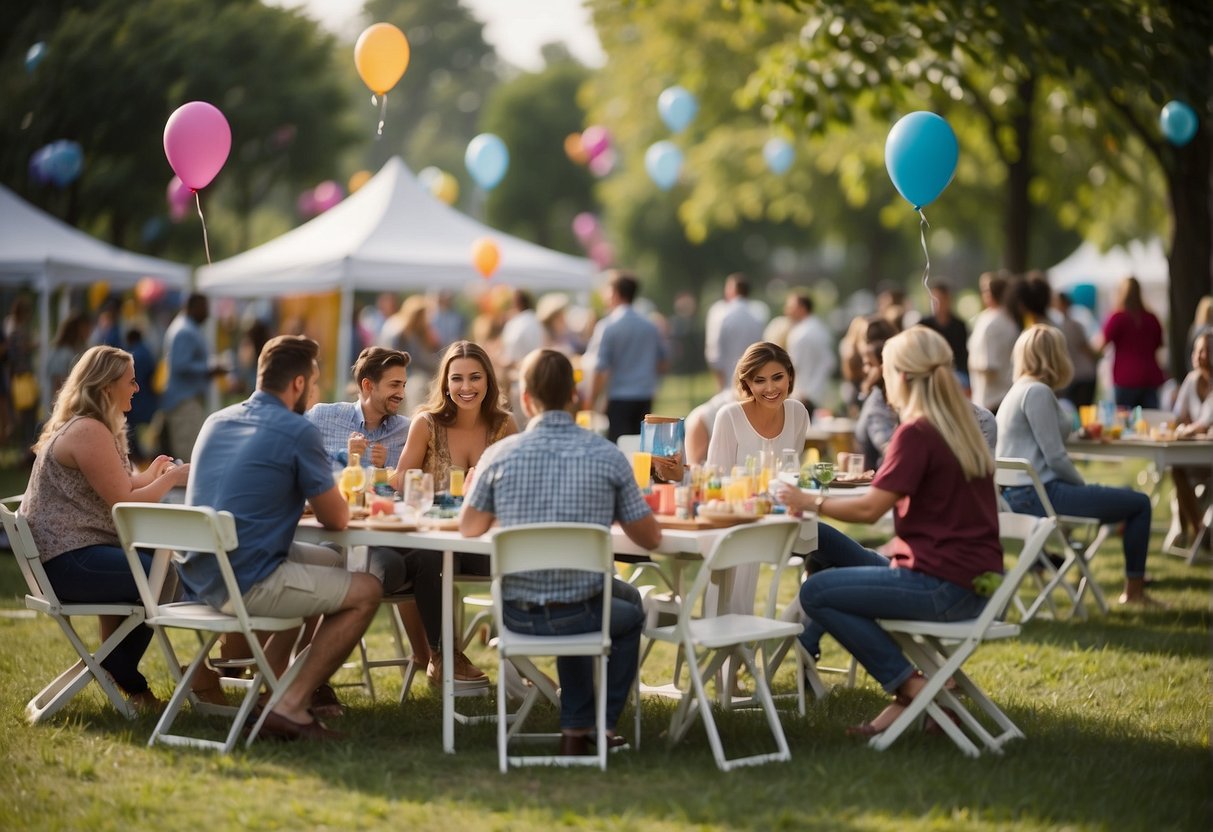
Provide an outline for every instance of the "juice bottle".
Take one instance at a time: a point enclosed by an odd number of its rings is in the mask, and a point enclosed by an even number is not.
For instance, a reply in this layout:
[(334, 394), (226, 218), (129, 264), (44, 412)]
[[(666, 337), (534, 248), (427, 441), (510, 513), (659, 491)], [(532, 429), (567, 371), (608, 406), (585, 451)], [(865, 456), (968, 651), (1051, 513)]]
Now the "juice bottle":
[(359, 506), (361, 494), (366, 484), (366, 474), (360, 463), (360, 456), (355, 453), (349, 455), (349, 464), (343, 469), (339, 484), (339, 490), (346, 499), (348, 506), (352, 509)]

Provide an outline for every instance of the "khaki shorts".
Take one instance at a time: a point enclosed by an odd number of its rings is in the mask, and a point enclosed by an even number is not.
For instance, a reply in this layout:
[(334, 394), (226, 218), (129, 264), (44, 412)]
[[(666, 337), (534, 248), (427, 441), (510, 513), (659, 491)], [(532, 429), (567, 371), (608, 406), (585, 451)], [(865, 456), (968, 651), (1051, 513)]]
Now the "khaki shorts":
[[(277, 617), (309, 617), (337, 611), (342, 607), (352, 580), (352, 575), (344, 566), (342, 555), (326, 547), (297, 542), (292, 545), (286, 561), (267, 577), (253, 586), (242, 596), (249, 615)], [(223, 606), (223, 612), (232, 613), (230, 602)]]
[(201, 399), (191, 398), (183, 401), (165, 415), (169, 436), (170, 449), (174, 456), (187, 462), (191, 460), (193, 448), (207, 415)]

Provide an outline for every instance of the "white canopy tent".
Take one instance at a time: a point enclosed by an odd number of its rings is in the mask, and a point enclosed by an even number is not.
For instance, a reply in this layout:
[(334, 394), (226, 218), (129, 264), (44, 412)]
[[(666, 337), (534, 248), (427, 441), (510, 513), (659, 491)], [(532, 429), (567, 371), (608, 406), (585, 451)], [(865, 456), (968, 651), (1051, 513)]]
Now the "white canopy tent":
[(1093, 243), (1085, 242), (1068, 257), (1047, 270), (1050, 283), (1057, 291), (1064, 291), (1085, 283), (1094, 285), (1099, 299), (1097, 312), (1101, 318), (1106, 317), (1113, 305), (1116, 288), (1123, 278), (1133, 276), (1140, 282), (1146, 304), (1163, 321), (1169, 316), (1169, 264), (1161, 239), (1156, 237), (1146, 241), (1132, 241), (1125, 247), (1116, 246), (1103, 253)]
[[(591, 287), (595, 268), (590, 260), (556, 252), (492, 229), (440, 202), (423, 187), (399, 157), (393, 157), (359, 190), (322, 215), (252, 250), (197, 270), (197, 290), (213, 296), (249, 298), (341, 291), (337, 348), (337, 367), (348, 367), (354, 291), (461, 290), (469, 286), (501, 284), (541, 291), (587, 292)], [(484, 236), (493, 239), (500, 251), (500, 265), (490, 281), (485, 281), (473, 267), (471, 251), (473, 243)]]
[(50, 338), (50, 296), (56, 289), (80, 287), (104, 280), (113, 288), (129, 288), (145, 277), (159, 278), (170, 288), (183, 288), (189, 285), (189, 267), (123, 250), (98, 240), (27, 203), (6, 187), (0, 185), (0, 286), (30, 286), (37, 292), (39, 320), (39, 384), (43, 408), (49, 408), (51, 392), (46, 367)]

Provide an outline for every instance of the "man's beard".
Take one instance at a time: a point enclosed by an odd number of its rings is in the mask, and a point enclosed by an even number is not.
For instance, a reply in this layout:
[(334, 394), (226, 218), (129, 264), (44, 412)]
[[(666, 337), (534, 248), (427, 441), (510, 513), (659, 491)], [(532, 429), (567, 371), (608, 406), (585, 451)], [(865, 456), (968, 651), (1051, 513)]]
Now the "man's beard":
[(294, 412), (300, 415), (304, 415), (307, 411), (307, 405), (310, 398), (310, 388), (304, 390), (302, 394), (295, 403), (293, 408)]

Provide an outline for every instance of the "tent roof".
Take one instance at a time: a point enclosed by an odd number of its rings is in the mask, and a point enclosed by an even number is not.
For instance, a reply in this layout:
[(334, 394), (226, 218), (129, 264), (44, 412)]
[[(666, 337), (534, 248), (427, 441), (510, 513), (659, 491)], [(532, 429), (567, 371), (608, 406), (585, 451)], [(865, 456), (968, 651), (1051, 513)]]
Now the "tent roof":
[(129, 286), (146, 276), (158, 277), (173, 287), (188, 286), (189, 267), (160, 259), (125, 251), (105, 243), (59, 220), (25, 201), (0, 184), (0, 284), (31, 284), (40, 289), (85, 285), (104, 280), (115, 286)]
[(1100, 298), (1100, 306), (1105, 309), (1110, 308), (1118, 286), (1125, 277), (1134, 276), (1140, 282), (1147, 305), (1162, 318), (1167, 316), (1169, 305), (1168, 289), (1170, 276), (1169, 264), (1162, 240), (1155, 236), (1147, 241), (1133, 240), (1126, 247), (1116, 246), (1104, 253), (1092, 242), (1085, 242), (1066, 258), (1047, 270), (1049, 282), (1057, 290), (1065, 291), (1078, 284), (1093, 284)]
[(265, 244), (197, 271), (199, 290), (209, 294), (240, 297), (322, 292), (342, 288), (372, 291), (398, 291), (410, 288), (445, 288), (457, 290), (485, 282), (471, 264), (471, 246), (476, 239), (489, 236), (498, 244), (502, 257), (492, 282), (539, 290), (560, 289), (568, 291), (589, 290), (595, 269), (589, 260), (555, 252), (495, 230), (442, 203), (424, 189), (399, 157), (394, 157), (359, 190), (323, 214)]

